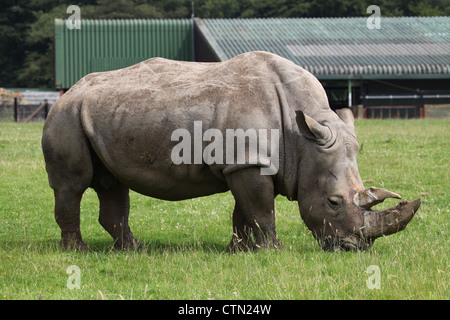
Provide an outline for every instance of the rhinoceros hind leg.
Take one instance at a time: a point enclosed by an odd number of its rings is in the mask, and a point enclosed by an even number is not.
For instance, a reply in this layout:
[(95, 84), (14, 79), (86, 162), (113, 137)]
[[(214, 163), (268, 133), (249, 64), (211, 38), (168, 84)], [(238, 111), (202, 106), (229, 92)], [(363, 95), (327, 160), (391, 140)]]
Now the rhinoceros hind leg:
[(88, 142), (80, 127), (80, 123), (73, 118), (73, 114), (66, 114), (56, 118), (49, 115), (45, 125), (42, 140), (42, 145), (50, 187), (54, 190), (55, 202), (54, 212), (56, 221), (61, 229), (61, 239), (60, 246), (65, 249), (82, 250), (87, 250), (87, 245), (82, 241), (80, 229), (80, 203), (83, 193), (87, 189), (92, 178), (92, 165)]
[(144, 245), (135, 239), (130, 229), (128, 224), (130, 204), (129, 195), (129, 189), (121, 183), (109, 172), (103, 167), (94, 173), (94, 177), (92, 185), (98, 196), (100, 203), (99, 222), (114, 239), (114, 245), (116, 249), (138, 249), (143, 247)]
[(274, 202), (274, 187), (272, 177), (267, 175), (261, 175), (259, 167), (251, 167), (232, 172), (226, 175), (227, 184), (235, 198), (237, 206), (241, 215), (235, 217), (239, 223), (235, 224), (239, 231), (243, 232), (243, 226), (250, 226), (255, 239), (253, 249), (258, 250), (262, 248), (275, 248), (279, 249), (284, 247), (277, 237), (275, 225)]
[(54, 190), (55, 200), (55, 219), (61, 229), (61, 238), (60, 247), (64, 249), (69, 249), (77, 251), (84, 251), (88, 250), (88, 246), (83, 242), (80, 229), (80, 204), (82, 193), (64, 192)]

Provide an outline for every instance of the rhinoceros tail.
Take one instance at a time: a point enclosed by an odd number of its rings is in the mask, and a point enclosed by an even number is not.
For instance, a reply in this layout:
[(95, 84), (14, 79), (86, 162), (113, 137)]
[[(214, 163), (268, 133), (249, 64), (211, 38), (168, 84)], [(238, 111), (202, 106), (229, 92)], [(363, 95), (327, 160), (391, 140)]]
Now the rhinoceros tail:
[(42, 141), (42, 147), (50, 186), (56, 191), (82, 193), (87, 189), (91, 182), (93, 174), (93, 167), (90, 152), (90, 144), (83, 130), (80, 117), (81, 104), (71, 103), (62, 97), (52, 108), (46, 121), (43, 132)]

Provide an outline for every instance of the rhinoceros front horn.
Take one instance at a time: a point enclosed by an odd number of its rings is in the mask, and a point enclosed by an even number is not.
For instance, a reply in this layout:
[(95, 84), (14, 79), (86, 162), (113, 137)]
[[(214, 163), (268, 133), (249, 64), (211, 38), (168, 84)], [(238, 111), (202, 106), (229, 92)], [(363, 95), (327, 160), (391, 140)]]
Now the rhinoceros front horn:
[(385, 210), (375, 211), (370, 210), (371, 207), (382, 202), (387, 198), (394, 198), (401, 199), (401, 196), (393, 192), (378, 188), (371, 187), (355, 195), (354, 202), (362, 211), (364, 216), (364, 226), (361, 230), (363, 236), (367, 239), (373, 240), (384, 235), (385, 236), (398, 232), (406, 228), (407, 225), (419, 208), (421, 203), (421, 198), (410, 202), (405, 200), (401, 202), (396, 206)]

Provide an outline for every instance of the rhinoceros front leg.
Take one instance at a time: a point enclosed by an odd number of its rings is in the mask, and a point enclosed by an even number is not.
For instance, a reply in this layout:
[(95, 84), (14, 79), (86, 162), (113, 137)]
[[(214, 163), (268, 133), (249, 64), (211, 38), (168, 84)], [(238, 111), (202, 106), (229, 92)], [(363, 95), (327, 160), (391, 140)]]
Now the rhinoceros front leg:
[(260, 168), (252, 167), (235, 171), (226, 175), (227, 184), (235, 198), (236, 204), (235, 210), (233, 215), (234, 231), (236, 231), (230, 244), (233, 245), (233, 241), (240, 238), (245, 241), (249, 242), (249, 231), (245, 228), (249, 228), (253, 233), (255, 241), (253, 248), (257, 250), (261, 248), (283, 248), (283, 244), (279, 240), (276, 233), (274, 207), (274, 187), (272, 177), (260, 174)]
[(247, 251), (250, 249), (254, 249), (254, 243), (251, 236), (252, 231), (251, 227), (248, 223), (243, 214), (240, 210), (236, 204), (233, 213), (233, 235), (227, 250), (230, 252), (243, 251)]

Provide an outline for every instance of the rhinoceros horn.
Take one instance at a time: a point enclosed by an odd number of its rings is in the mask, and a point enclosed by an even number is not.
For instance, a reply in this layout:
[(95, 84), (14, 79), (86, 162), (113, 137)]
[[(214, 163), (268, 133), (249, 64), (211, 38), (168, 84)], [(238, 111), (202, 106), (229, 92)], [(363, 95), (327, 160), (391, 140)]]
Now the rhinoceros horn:
[(380, 188), (370, 187), (361, 192), (357, 193), (354, 198), (354, 203), (359, 207), (365, 209), (369, 209), (373, 206), (378, 204), (382, 202), (388, 198), (392, 198), (401, 199), (401, 196), (393, 192)]
[(401, 202), (396, 206), (385, 210), (375, 211), (370, 210), (371, 207), (382, 202), (387, 198), (392, 198), (401, 199), (401, 196), (393, 192), (375, 187), (370, 187), (361, 192), (357, 193), (354, 197), (354, 203), (363, 211), (364, 219), (364, 226), (361, 231), (364, 237), (373, 240), (381, 236), (386, 236), (405, 229), (410, 220), (411, 220), (421, 204), (421, 198), (410, 202), (405, 200)]

